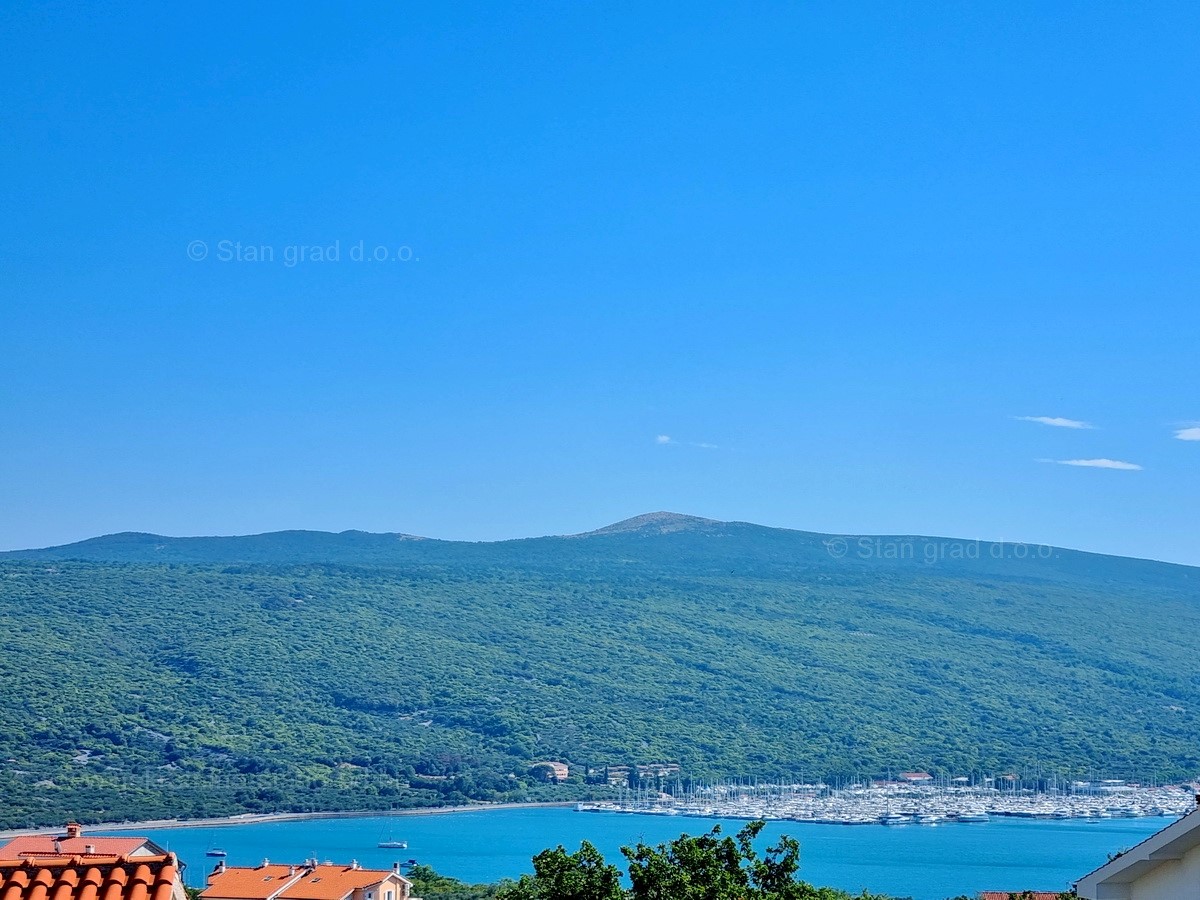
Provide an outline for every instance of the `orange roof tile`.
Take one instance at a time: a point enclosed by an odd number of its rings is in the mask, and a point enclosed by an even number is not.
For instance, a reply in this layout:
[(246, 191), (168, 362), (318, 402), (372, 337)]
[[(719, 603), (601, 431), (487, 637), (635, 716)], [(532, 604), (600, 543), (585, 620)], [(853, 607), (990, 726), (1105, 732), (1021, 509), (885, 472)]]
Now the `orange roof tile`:
[(249, 900), (253, 898), (265, 899), (275, 895), (296, 878), (300, 871), (300, 867), (284, 865), (267, 865), (256, 867), (225, 867), (219, 866), (209, 877), (208, 885), (202, 892), (202, 897), (220, 900)]
[(1034, 891), (1026, 893), (1019, 891), (982, 891), (978, 896), (978, 900), (1010, 900), (1011, 897), (1015, 896), (1024, 900), (1058, 900), (1062, 892), (1044, 891)]
[(141, 856), (131, 859), (127, 856), (71, 855), (25, 857), (16, 859), (0, 858), (0, 900), (174, 900), (183, 900), (183, 887), (179, 877), (179, 866), (174, 855)]
[(326, 866), (322, 865), (311, 870), (294, 885), (288, 887), (281, 896), (286, 900), (339, 900), (360, 888), (364, 889), (378, 884), (395, 874), (390, 870), (375, 870), (337, 866)]
[(0, 846), (0, 858), (9, 859), (45, 856), (105, 855), (124, 856), (144, 851), (148, 855), (161, 855), (163, 851), (145, 837), (114, 837), (92, 836), (69, 837), (50, 835), (27, 835), (14, 838)]
[[(257, 867), (223, 867), (219, 865), (209, 877), (209, 883), (200, 896), (206, 900), (316, 900), (342, 900), (356, 890), (371, 888), (391, 878), (399, 886), (410, 885), (409, 881), (390, 869), (366, 869), (356, 866), (319, 865), (313, 866), (264, 865)], [(398, 897), (405, 897), (408, 891), (401, 889)]]

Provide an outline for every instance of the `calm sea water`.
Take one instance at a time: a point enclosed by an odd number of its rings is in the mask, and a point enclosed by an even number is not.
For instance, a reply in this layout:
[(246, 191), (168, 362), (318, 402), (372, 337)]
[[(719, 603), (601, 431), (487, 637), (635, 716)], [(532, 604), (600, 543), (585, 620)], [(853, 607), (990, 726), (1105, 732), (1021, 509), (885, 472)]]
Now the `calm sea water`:
[[(576, 812), (561, 808), (529, 808), (432, 815), (306, 820), (197, 828), (179, 827), (139, 831), (176, 852), (187, 865), (186, 881), (201, 886), (215, 860), (204, 855), (211, 846), (226, 849), (228, 865), (253, 865), (262, 861), (297, 862), (309, 857), (348, 863), (352, 858), (369, 867), (389, 867), (393, 861), (415, 858), (443, 873), (470, 882), (493, 881), (531, 871), (531, 856), (560, 843), (573, 851), (585, 838), (597, 846), (610, 862), (624, 863), (618, 848), (638, 842), (659, 843), (686, 833), (699, 834), (720, 823), (724, 832), (733, 833), (744, 824), (735, 820)], [(978, 890), (1061, 889), (1105, 861), (1109, 853), (1128, 848), (1169, 823), (1170, 819), (1114, 819), (1091, 824), (1076, 820), (1042, 821), (996, 818), (989, 824), (885, 827), (769, 823), (764, 833), (769, 840), (785, 832), (801, 841), (803, 879), (856, 892), (863, 888), (923, 900), (938, 900), (960, 894), (974, 895)], [(379, 850), (375, 844), (384, 839), (408, 840), (409, 850)]]

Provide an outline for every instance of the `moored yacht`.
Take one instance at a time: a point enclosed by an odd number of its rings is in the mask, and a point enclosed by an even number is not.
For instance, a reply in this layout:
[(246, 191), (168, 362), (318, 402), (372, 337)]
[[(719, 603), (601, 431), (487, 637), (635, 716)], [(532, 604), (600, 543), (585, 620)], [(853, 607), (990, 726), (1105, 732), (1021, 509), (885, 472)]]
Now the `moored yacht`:
[(958, 814), (956, 821), (964, 823), (987, 823), (991, 821), (989, 815), (984, 812), (966, 812)]

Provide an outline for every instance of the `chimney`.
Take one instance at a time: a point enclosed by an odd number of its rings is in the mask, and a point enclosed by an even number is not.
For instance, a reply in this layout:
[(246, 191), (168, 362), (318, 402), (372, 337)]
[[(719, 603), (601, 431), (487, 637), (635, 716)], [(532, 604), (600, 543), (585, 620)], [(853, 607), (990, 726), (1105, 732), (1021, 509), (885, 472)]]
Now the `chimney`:
[(226, 863), (223, 859), (218, 862), (215, 870), (217, 874), (224, 873), (226, 869)]
[(352, 871), (357, 871), (359, 868), (359, 864), (356, 859), (352, 859), (350, 867)]
[(71, 839), (78, 838), (82, 836), (83, 831), (82, 824), (72, 821), (67, 823), (66, 824), (66, 838)]
[(262, 869), (270, 865), (269, 860), (268, 858), (264, 858), (260, 866)]
[(295, 865), (291, 865), (288, 872), (289, 876), (293, 876), (296, 874), (297, 868)]
[(85, 854), (92, 855), (96, 854), (96, 848), (94, 844), (86, 844), (85, 847)]
[(398, 861), (393, 863), (392, 872), (398, 875), (400, 874), (400, 864)]
[(53, 850), (55, 854), (62, 854), (62, 848), (61, 841), (56, 837), (53, 842)]

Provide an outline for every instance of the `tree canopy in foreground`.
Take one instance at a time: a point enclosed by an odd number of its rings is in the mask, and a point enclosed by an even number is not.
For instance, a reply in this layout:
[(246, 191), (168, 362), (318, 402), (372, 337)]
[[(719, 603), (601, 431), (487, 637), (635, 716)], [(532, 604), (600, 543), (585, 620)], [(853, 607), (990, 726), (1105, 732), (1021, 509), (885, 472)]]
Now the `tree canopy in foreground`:
[[(733, 837), (721, 835), (720, 825), (700, 836), (683, 835), (669, 843), (652, 846), (640, 843), (634, 848), (621, 848), (629, 866), (630, 889), (622, 889), (620, 869), (607, 862), (594, 846), (584, 841), (578, 851), (570, 854), (561, 846), (534, 856), (534, 873), (500, 889), (499, 900), (852, 900), (852, 895), (833, 888), (817, 887), (799, 880), (800, 852), (798, 841), (784, 835), (760, 857), (753, 843), (766, 823), (757, 820), (746, 825)], [(863, 891), (855, 900), (888, 900), (883, 896)]]

